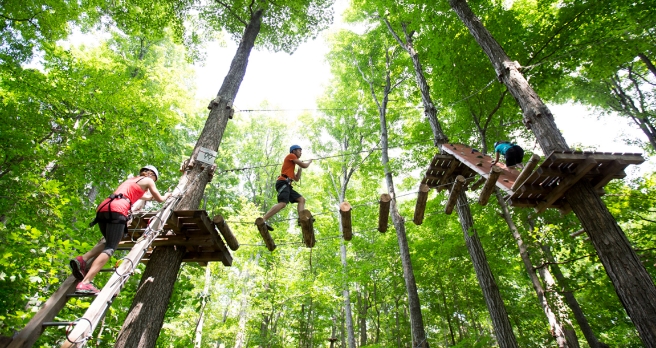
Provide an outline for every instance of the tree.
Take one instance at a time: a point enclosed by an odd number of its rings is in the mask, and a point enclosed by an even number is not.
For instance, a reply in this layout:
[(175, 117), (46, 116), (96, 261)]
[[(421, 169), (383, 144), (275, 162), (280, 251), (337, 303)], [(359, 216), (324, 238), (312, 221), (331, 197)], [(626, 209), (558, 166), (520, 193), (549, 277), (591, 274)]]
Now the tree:
[[(587, 232), (610, 278), (613, 282), (617, 293), (638, 330), (645, 345), (652, 346), (656, 343), (656, 326), (650, 318), (656, 317), (656, 287), (621, 229), (587, 180), (574, 185), (567, 193), (568, 201)], [(569, 150), (568, 146), (555, 124), (552, 114), (521, 74), (517, 63), (511, 61), (501, 47), (475, 16), (464, 0), (450, 0), (449, 3), (487, 55), (500, 78), (518, 102), (524, 114), (524, 122), (534, 133), (544, 153)]]

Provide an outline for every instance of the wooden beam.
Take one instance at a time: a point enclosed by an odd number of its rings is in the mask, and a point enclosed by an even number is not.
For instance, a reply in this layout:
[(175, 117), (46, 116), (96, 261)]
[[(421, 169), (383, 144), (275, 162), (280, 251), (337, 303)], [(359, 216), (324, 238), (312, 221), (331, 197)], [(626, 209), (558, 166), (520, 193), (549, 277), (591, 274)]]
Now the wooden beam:
[(511, 187), (511, 191), (516, 191), (529, 177), (537, 165), (541, 157), (535, 154), (533, 154), (529, 160), (526, 165), (522, 170), (512, 186)]
[(602, 188), (618, 175), (622, 175), (626, 176), (626, 173), (623, 171), (629, 164), (622, 160), (615, 160), (610, 163), (603, 171), (602, 175), (591, 182), (591, 183), (595, 189)]
[(421, 184), (419, 190), (413, 220), (416, 225), (421, 225), (423, 222), (426, 205), (427, 201), (428, 193), (430, 189), (428, 185)]
[(571, 162), (574, 161), (583, 161), (588, 158), (592, 158), (594, 160), (598, 162), (603, 161), (608, 161), (621, 160), (629, 164), (642, 164), (645, 160), (641, 154), (629, 153), (631, 154), (619, 154), (599, 153), (583, 154), (561, 153), (552, 153), (548, 158), (552, 160), (558, 160)]
[(222, 215), (217, 215), (213, 217), (212, 221), (223, 237), (230, 248), (230, 249), (234, 251), (238, 250), (239, 246), (239, 242), (238, 241), (232, 232)]
[(262, 217), (258, 217), (255, 222), (268, 250), (273, 252), (276, 248), (275, 242), (273, 240), (265, 224), (265, 222), (263, 218)]
[(451, 175), (455, 170), (459, 164), (460, 162), (457, 160), (453, 160), (451, 163), (450, 167), (448, 168), (440, 179), (440, 180), (438, 184), (438, 190), (442, 190), (445, 189), (445, 186), (441, 186), (447, 184), (447, 181)]
[(75, 291), (75, 286), (79, 283), (72, 274), (64, 281), (58, 289), (45, 303), (21, 331), (20, 331), (13, 337), (13, 341), (6, 348), (27, 348), (33, 346), (40, 336), (44, 329), (42, 324), (53, 320), (68, 301), (67, 294), (71, 293)]
[(576, 183), (592, 169), (598, 165), (598, 162), (591, 158), (587, 158), (576, 167), (575, 174), (566, 177), (546, 196), (544, 201), (540, 202), (534, 210), (538, 213), (542, 213), (556, 201), (563, 196), (568, 189)]
[(488, 202), (491, 195), (498, 179), (501, 174), (502, 170), (497, 165), (493, 165), (491, 169), (488, 177), (484, 185), (479, 197), (478, 202), (481, 205), (485, 206)]
[(478, 180), (471, 186), (470, 190), (473, 191), (477, 190), (486, 180), (487, 179), (483, 176), (480, 176)]
[(585, 233), (585, 229), (581, 229), (577, 231), (570, 234), (570, 237), (575, 237)]
[(450, 216), (456, 203), (459, 195), (466, 181), (464, 177), (460, 175), (456, 177), (450, 192), (449, 197), (445, 209), (445, 213)]
[[(514, 207), (535, 207), (540, 203), (534, 199), (518, 198), (510, 198), (512, 199), (508, 200), (508, 204)], [(565, 203), (566, 203), (564, 199), (559, 199), (550, 206), (553, 208), (559, 208)]]
[(381, 195), (379, 202), (379, 216), (378, 231), (382, 233), (382, 232), (386, 232), (388, 224), (389, 218), (391, 196), (385, 193)]
[(304, 242), (307, 248), (311, 248), (314, 246), (316, 241), (315, 238), (313, 227), (314, 218), (309, 210), (305, 209), (299, 213), (299, 218), (302, 230)]
[[(211, 236), (206, 234), (204, 235), (198, 235), (187, 237), (180, 235), (171, 234), (171, 235), (160, 236), (151, 243), (151, 246), (155, 247), (158, 246), (172, 246), (176, 245), (185, 246), (211, 246), (214, 242)], [(129, 248), (133, 247), (136, 243), (136, 241), (128, 240), (124, 240), (119, 243), (119, 246)]]
[(351, 209), (351, 205), (347, 202), (342, 202), (339, 206), (341, 218), (341, 223), (343, 236), (344, 240), (349, 241), (352, 239), (352, 230)]

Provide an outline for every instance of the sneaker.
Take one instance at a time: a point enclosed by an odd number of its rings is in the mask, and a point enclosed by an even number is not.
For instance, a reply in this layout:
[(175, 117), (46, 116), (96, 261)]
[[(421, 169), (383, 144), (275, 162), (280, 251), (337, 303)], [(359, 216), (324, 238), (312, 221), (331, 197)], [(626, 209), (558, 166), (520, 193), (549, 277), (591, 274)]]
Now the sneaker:
[(77, 257), (71, 260), (69, 264), (72, 270), (72, 273), (76, 279), (81, 280), (83, 280), (87, 273), (86, 263), (82, 257), (83, 256), (77, 256)]
[(265, 221), (265, 224), (268, 231), (274, 231), (274, 229), (269, 223)]
[(92, 283), (78, 283), (76, 287), (76, 289), (75, 293), (80, 294), (89, 294), (96, 295), (101, 291), (95, 287)]

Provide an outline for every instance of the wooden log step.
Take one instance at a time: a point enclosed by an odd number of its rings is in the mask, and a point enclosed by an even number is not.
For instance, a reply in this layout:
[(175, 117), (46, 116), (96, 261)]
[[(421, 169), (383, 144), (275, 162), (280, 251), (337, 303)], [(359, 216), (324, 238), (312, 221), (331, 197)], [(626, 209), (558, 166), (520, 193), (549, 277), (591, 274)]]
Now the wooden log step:
[(464, 177), (459, 175), (455, 180), (450, 191), (449, 196), (447, 203), (445, 207), (445, 212), (448, 216), (451, 214), (457, 201), (457, 199), (466, 181)]
[(225, 220), (221, 215), (215, 215), (212, 220), (215, 226), (219, 231), (223, 237), (230, 248), (230, 249), (234, 251), (238, 250), (239, 246), (239, 242), (234, 235)]
[(430, 189), (428, 185), (421, 184), (419, 190), (415, 208), (413, 222), (417, 225), (421, 225), (423, 222), (425, 211), (428, 195)]
[(351, 209), (351, 205), (347, 202), (342, 202), (339, 206), (341, 218), (341, 223), (343, 236), (344, 240), (349, 241), (352, 239), (352, 230)]
[(512, 186), (511, 187), (511, 191), (516, 191), (531, 175), (533, 171), (537, 165), (541, 157), (535, 154), (533, 154), (529, 160), (526, 165), (522, 170)]
[(586, 159), (576, 167), (576, 174), (568, 176), (561, 181), (558, 186), (553, 189), (546, 197), (545, 201), (539, 203), (535, 210), (538, 213), (542, 213), (548, 208), (556, 201), (563, 196), (566, 191), (572, 186), (576, 183), (593, 168), (597, 166), (598, 162), (593, 158), (591, 157)]
[(265, 224), (265, 222), (263, 218), (262, 217), (258, 217), (255, 223), (264, 241), (266, 246), (269, 251), (273, 251), (277, 248)]
[(389, 194), (385, 193), (381, 195), (379, 202), (379, 214), (378, 231), (382, 233), (386, 232), (388, 224), (389, 218), (390, 207), (391, 197)]
[(304, 242), (307, 248), (312, 248), (316, 242), (313, 227), (314, 218), (309, 210), (305, 209), (299, 213), (299, 218), (302, 230)]
[(484, 185), (479, 197), (478, 202), (479, 204), (484, 206), (487, 204), (496, 184), (497, 181), (502, 171), (498, 166), (492, 166), (488, 177)]

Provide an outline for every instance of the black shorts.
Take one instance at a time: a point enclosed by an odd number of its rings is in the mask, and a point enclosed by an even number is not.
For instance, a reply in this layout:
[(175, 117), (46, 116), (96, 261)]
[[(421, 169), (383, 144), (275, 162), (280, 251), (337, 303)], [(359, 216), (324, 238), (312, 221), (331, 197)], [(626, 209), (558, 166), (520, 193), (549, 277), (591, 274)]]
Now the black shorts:
[(278, 193), (277, 198), (278, 203), (297, 203), (298, 199), (302, 197), (302, 195), (295, 191), (287, 180), (277, 180), (275, 187)]
[(514, 145), (506, 151), (505, 157), (506, 159), (506, 164), (507, 166), (511, 166), (515, 165), (519, 163), (522, 163), (524, 155), (524, 151), (520, 146)]
[(98, 212), (96, 216), (97, 218), (99, 227), (102, 234), (105, 238), (105, 247), (102, 252), (111, 257), (115, 251), (124, 234), (127, 233), (127, 218), (120, 213)]

